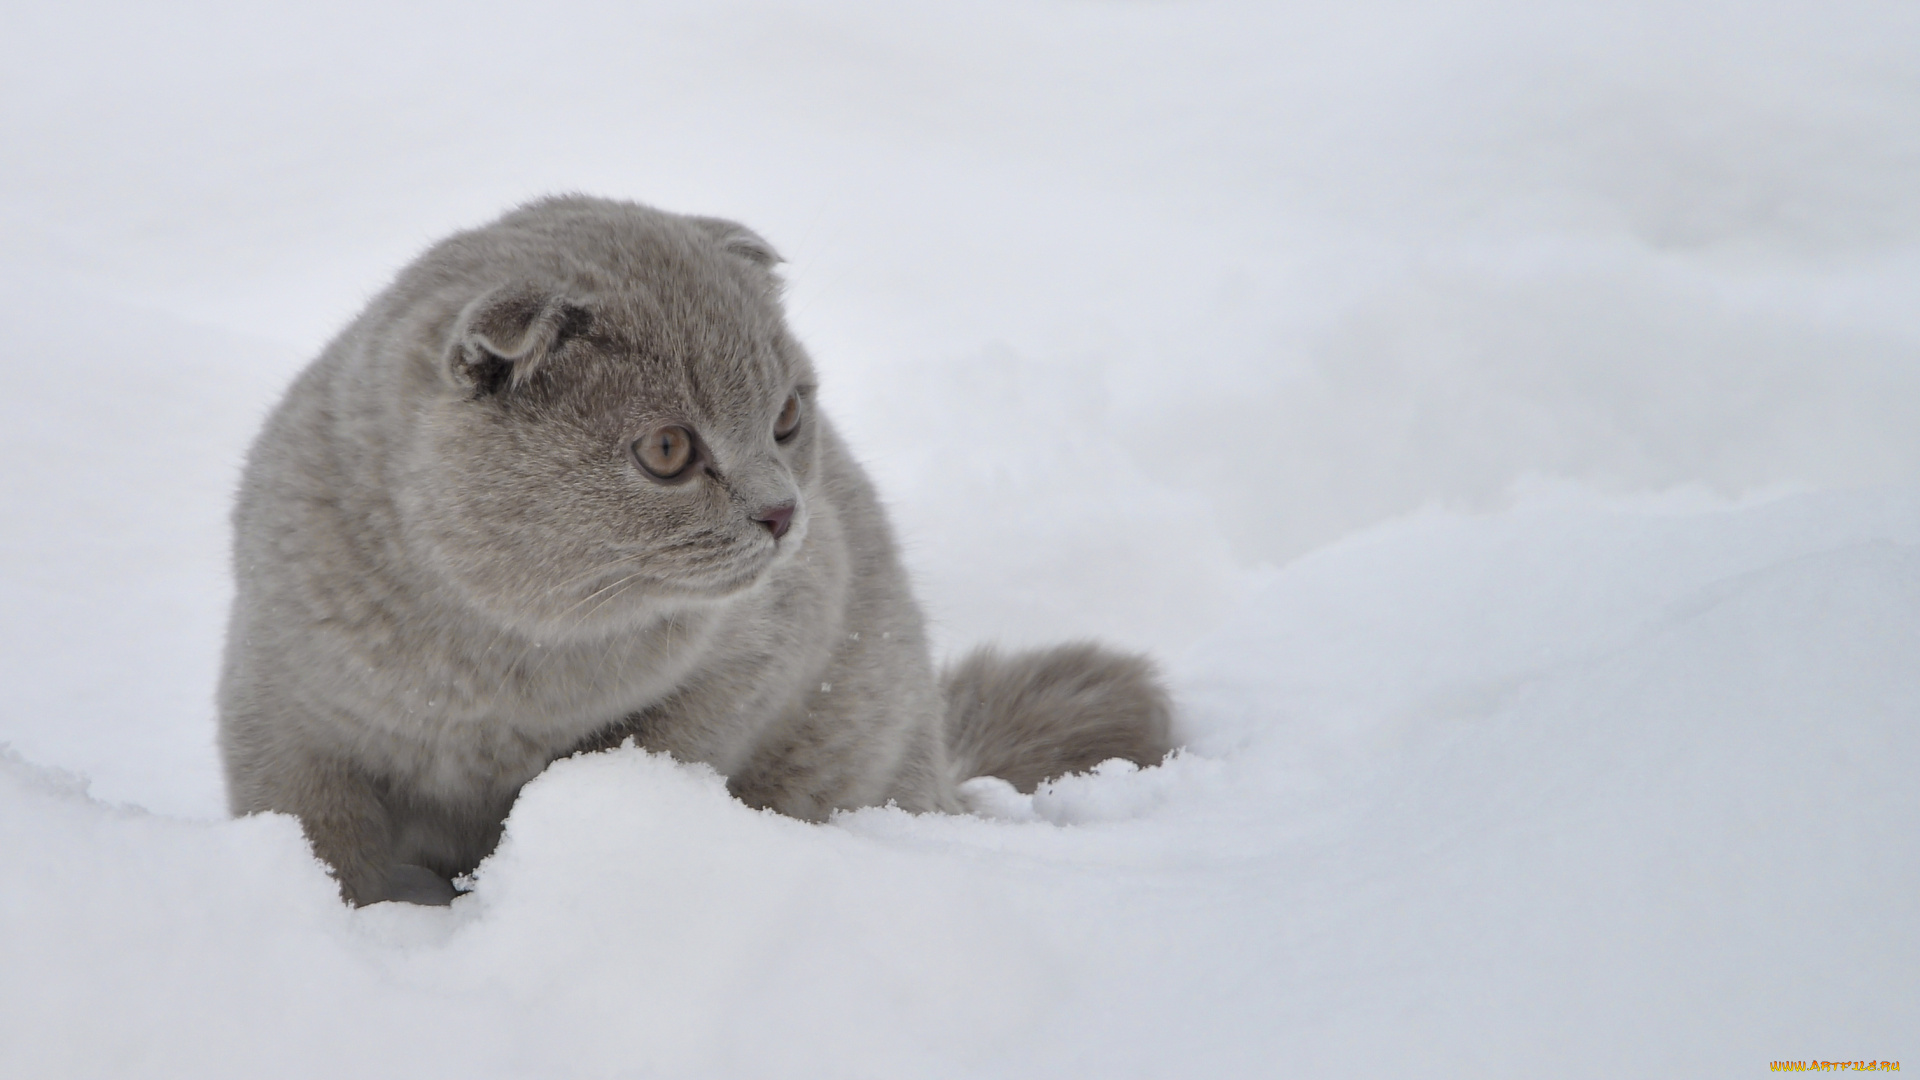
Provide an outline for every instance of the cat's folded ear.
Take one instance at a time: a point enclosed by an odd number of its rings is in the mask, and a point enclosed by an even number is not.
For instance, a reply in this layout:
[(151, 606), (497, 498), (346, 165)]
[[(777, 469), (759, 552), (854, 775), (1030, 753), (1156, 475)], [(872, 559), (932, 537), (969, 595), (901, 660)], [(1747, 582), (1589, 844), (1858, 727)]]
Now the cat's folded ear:
[(723, 249), (768, 270), (784, 260), (768, 241), (744, 226), (728, 220), (708, 217), (690, 217), (689, 221), (719, 242)]
[(467, 305), (456, 322), (446, 365), (447, 374), (458, 384), (473, 391), (476, 396), (487, 396), (520, 387), (569, 338), (585, 333), (592, 325), (592, 314), (586, 307), (552, 290), (529, 283), (514, 283), (491, 290)]

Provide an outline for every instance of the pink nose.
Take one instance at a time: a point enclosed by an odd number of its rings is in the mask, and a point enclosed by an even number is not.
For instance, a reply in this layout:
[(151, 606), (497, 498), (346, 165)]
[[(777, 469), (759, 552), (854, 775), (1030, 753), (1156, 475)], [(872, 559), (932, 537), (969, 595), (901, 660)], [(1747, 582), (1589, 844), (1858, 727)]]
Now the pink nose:
[(777, 539), (785, 535), (788, 530), (795, 507), (792, 502), (762, 509), (752, 519), (762, 525)]

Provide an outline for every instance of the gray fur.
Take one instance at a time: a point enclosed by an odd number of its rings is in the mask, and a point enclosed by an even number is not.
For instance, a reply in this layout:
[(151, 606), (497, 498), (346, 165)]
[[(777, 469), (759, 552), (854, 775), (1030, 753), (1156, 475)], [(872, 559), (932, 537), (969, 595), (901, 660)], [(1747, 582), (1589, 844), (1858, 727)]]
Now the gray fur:
[[(743, 801), (814, 821), (836, 809), (892, 803), (913, 811), (957, 811), (956, 781), (993, 768), (1023, 782), (1120, 754), (1149, 764), (1166, 752), (1164, 695), (1140, 661), (1079, 647), (1002, 663), (976, 656), (950, 678), (972, 704), (957, 704), (953, 754), (921, 620), (875, 492), (817, 405), (812, 365), (783, 322), (774, 248), (739, 224), (568, 196), (539, 202), (435, 246), (399, 275), (296, 381), (253, 447), (234, 516), (236, 588), (220, 695), (220, 734), (233, 812), (293, 812), (350, 901), (446, 902), (446, 880), (470, 870), (493, 848), (517, 790), (555, 758), (625, 740), (717, 768)], [(669, 421), (694, 431), (703, 463), (672, 484), (644, 474), (629, 449), (638, 437)], [(773, 422), (791, 392), (802, 399), (801, 426), (787, 442), (776, 441)], [(787, 502), (795, 508), (784, 536), (753, 518)]]
[(1114, 757), (1146, 764), (1158, 763), (1172, 748), (1170, 701), (1146, 658), (1116, 654), (1090, 643), (1076, 643), (1004, 657), (992, 647), (981, 647), (942, 674), (947, 704), (947, 741), (961, 780), (980, 775), (996, 776), (1029, 793), (1049, 777), (1084, 771)]

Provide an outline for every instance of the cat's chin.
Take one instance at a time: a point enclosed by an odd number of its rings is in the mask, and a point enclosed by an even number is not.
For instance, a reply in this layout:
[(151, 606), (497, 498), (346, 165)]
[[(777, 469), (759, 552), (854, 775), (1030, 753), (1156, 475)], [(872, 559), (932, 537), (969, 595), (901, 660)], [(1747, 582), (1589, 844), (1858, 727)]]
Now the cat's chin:
[(768, 551), (762, 556), (743, 559), (735, 566), (672, 579), (655, 578), (648, 583), (644, 600), (651, 602), (701, 601), (718, 602), (752, 591), (767, 580), (775, 567), (787, 561), (786, 552)]
[(792, 562), (803, 545), (806, 533), (805, 522), (803, 518), (779, 541), (768, 540), (755, 545), (724, 569), (715, 569), (685, 582), (691, 592), (717, 599), (722, 599), (752, 590), (765, 582), (777, 568)]
[(497, 621), (526, 634), (556, 639), (589, 639), (642, 626), (656, 618), (725, 603), (763, 586), (777, 568), (794, 561), (805, 527), (792, 530), (778, 543), (771, 540), (744, 544), (706, 566), (677, 573), (631, 572), (632, 554), (608, 556), (607, 570), (599, 576), (574, 581), (571, 588), (536, 586), (532, 595), (512, 597), (473, 590), (473, 602)]
[(721, 600), (751, 591), (765, 582), (776, 565), (786, 561), (777, 553), (755, 560), (734, 574), (716, 577), (697, 592), (716, 600)]

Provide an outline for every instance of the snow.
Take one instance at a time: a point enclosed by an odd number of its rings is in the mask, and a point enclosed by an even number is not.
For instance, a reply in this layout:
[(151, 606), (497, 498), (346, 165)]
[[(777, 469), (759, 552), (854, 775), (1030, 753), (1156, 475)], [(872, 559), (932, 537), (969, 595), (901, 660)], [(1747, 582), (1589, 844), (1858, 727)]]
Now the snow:
[[(1750, 1075), (1775, 1059), (1901, 1060), (1920, 1012), (1920, 663), (1920, 146), (1920, 12), (1902, 3), (1018, 3), (737, 3), (337, 6), (297, 14), (242, 4), (17, 6), (0, 17), (0, 451), (0, 681), (0, 1073), (9, 1076), (580, 1076)], [(574, 188), (744, 219), (787, 254), (793, 319), (823, 368), (827, 403), (887, 493), (942, 650), (1093, 635), (1156, 652), (1173, 678), (1188, 749), (1158, 769), (1106, 766), (1026, 796), (988, 779), (968, 785), (969, 817), (862, 810), (817, 827), (747, 810), (710, 773), (630, 750), (561, 762), (525, 790), (501, 847), (453, 909), (343, 908), (287, 818), (225, 819), (210, 706), (227, 596), (224, 511), (247, 440), (291, 373), (416, 249), (522, 198)]]

